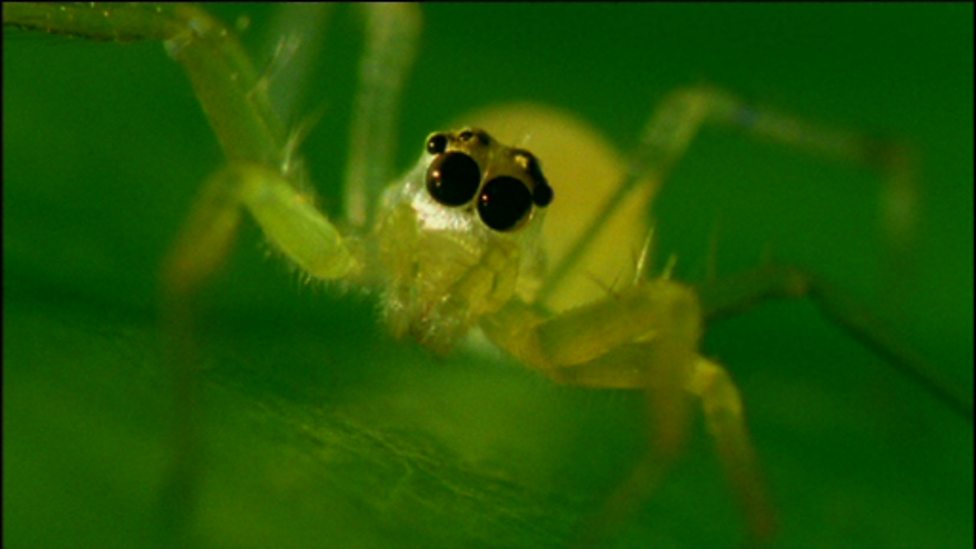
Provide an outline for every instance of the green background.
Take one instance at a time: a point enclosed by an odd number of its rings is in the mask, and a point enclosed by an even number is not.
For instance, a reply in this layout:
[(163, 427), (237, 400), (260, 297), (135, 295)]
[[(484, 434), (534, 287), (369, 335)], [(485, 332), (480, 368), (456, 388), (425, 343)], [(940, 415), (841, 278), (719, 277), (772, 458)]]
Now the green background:
[[(426, 134), (471, 109), (500, 101), (532, 99), (576, 112), (626, 151), (657, 101), (677, 85), (709, 83), (811, 119), (907, 138), (925, 161), (914, 275), (892, 294), (877, 222), (878, 179), (866, 170), (840, 166), (720, 130), (705, 130), (676, 170), (656, 207), (662, 253), (678, 254), (678, 275), (693, 281), (702, 277), (709, 240), (717, 230), (718, 270), (729, 273), (757, 264), (764, 253), (820, 272), (885, 316), (898, 334), (966, 395), (973, 385), (973, 6), (959, 5), (536, 5), (426, 6), (420, 57), (403, 99), (398, 166), (411, 164)], [(219, 546), (565, 546), (639, 457), (644, 445), (640, 395), (555, 386), (505, 357), (465, 348), (442, 360), (411, 343), (393, 341), (377, 322), (370, 298), (306, 285), (266, 253), (256, 228), (246, 228), (231, 263), (212, 292), (207, 320), (207, 473), (200, 520), (202, 540)], [(156, 539), (154, 501), (165, 461), (170, 394), (161, 362), (154, 304), (156, 269), (204, 177), (221, 163), (220, 153), (180, 69), (157, 44), (95, 43), (5, 30), (3, 51), (4, 541), (7, 547), (129, 545)], [(780, 516), (781, 546), (973, 546), (973, 425), (961, 420), (821, 319), (810, 304), (776, 303), (711, 329), (704, 350), (727, 364), (744, 395), (751, 428)], [(736, 546), (742, 542), (741, 524), (706, 436), (698, 428), (681, 463), (614, 541), (621, 546)], [(361, 36), (353, 12), (337, 9), (314, 51), (310, 78), (296, 84), (298, 116), (324, 104), (326, 114), (305, 148), (319, 189), (334, 214)], [(227, 22), (250, 15), (246, 43), (263, 60), (282, 28), (297, 32), (295, 20), (275, 27), (270, 8), (221, 6), (218, 13)]]

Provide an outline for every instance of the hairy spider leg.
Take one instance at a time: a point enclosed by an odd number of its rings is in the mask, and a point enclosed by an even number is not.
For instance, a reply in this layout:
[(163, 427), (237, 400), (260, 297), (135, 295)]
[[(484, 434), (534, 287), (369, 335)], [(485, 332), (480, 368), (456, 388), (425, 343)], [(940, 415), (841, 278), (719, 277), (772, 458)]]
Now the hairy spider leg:
[[(347, 277), (362, 268), (359, 260), (329, 220), (316, 209), (314, 195), (308, 187), (302, 163), (295, 159), (294, 145), (267, 98), (267, 87), (233, 32), (199, 8), (190, 5), (90, 4), (72, 5), (4, 4), (3, 11), (4, 25), (89, 39), (122, 42), (160, 40), (169, 55), (183, 66), (227, 158), (227, 165), (207, 180), (178, 239), (163, 264), (161, 276), (161, 312), (167, 339), (167, 355), (173, 369), (176, 397), (174, 417), (175, 439), (171, 467), (162, 491), (162, 505), (168, 535), (175, 535), (177, 543), (191, 542), (199, 476), (200, 442), (196, 426), (200, 421), (198, 360), (192, 330), (197, 295), (225, 263), (241, 222), (242, 210), (250, 212), (274, 247), (309, 276), (320, 279)], [(383, 24), (366, 24), (367, 31), (382, 32)], [(381, 17), (381, 10), (366, 10), (367, 17)]]
[[(172, 55), (185, 64), (231, 164), (209, 182), (180, 242), (198, 239), (211, 243), (182, 254), (180, 243), (169, 260), (165, 285), (169, 293), (184, 297), (172, 299), (174, 311), (188, 310), (189, 296), (220, 266), (238, 225), (241, 204), (248, 208), (283, 253), (318, 278), (330, 278), (334, 273), (354, 271), (357, 263), (329, 222), (315, 210), (310, 192), (300, 190), (301, 178), (275, 170), (288, 148), (263, 95), (256, 92), (254, 70), (231, 34), (201, 13), (192, 13), (190, 8), (148, 8), (115, 7), (73, 12), (23, 11), (16, 17), (5, 5), (4, 18), (16, 26), (99, 39), (119, 40), (164, 39)], [(637, 185), (643, 171), (661, 179), (702, 123), (716, 121), (741, 127), (747, 131), (826, 156), (835, 156), (880, 167), (890, 176), (886, 197), (888, 233), (911, 237), (915, 189), (906, 155), (899, 149), (877, 146), (875, 141), (851, 138), (853, 134), (824, 132), (773, 112), (755, 110), (713, 90), (697, 88), (674, 93), (651, 120), (629, 175), (604, 207), (610, 213)], [(702, 398), (707, 418), (719, 414), (723, 421), (707, 420), (717, 437), (726, 466), (750, 452), (741, 417), (741, 402), (732, 382), (722, 368), (704, 358), (678, 359), (695, 347), (684, 341), (678, 346), (673, 338), (646, 335), (658, 340), (657, 347), (640, 349), (639, 355), (658, 359), (660, 373), (638, 376), (635, 387), (647, 389), (657, 400), (666, 399), (678, 382), (684, 382), (685, 391)], [(559, 374), (557, 380), (595, 386), (626, 384), (630, 373), (594, 361), (571, 375)], [(544, 291), (551, 291), (589, 245), (600, 226), (597, 221), (558, 265)], [(326, 250), (334, 250), (339, 259), (318, 264), (322, 256), (310, 255), (296, 236), (310, 234), (320, 234)], [(657, 441), (660, 448), (678, 448), (681, 436), (672, 434)], [(515, 324), (542, 326), (535, 312)], [(516, 355), (521, 351), (519, 337), (509, 341), (499, 336)], [(684, 287), (670, 282), (665, 287), (679, 295)], [(175, 316), (189, 321), (190, 312), (177, 312)], [(664, 424), (659, 433), (678, 432)], [(738, 491), (748, 495), (751, 480)], [(555, 365), (550, 356), (538, 365)], [(114, 17), (110, 23), (103, 15), (110, 12)], [(641, 348), (643, 341), (634, 341), (634, 348)], [(230, 106), (220, 102), (231, 98)], [(600, 374), (589, 373), (593, 366)]]
[[(617, 194), (605, 204), (604, 211), (611, 211), (615, 203), (632, 191), (627, 189), (642, 177), (662, 181), (703, 125), (712, 124), (741, 130), (748, 136), (780, 143), (820, 158), (868, 167), (881, 175), (881, 227), (889, 246), (889, 260), (896, 275), (911, 267), (911, 253), (916, 231), (918, 191), (915, 159), (912, 150), (903, 143), (870, 136), (850, 130), (824, 127), (778, 111), (753, 106), (726, 92), (710, 87), (694, 87), (675, 91), (654, 111), (633, 157), (630, 174), (618, 188)], [(939, 400), (957, 415), (972, 422), (972, 402), (939, 378), (939, 373), (893, 336), (880, 320), (868, 313), (864, 307), (815, 275), (793, 266), (765, 265), (753, 271), (715, 281), (708, 281), (701, 286), (703, 306), (710, 321), (741, 313), (770, 298), (811, 298), (826, 318)], [(583, 251), (596, 228), (591, 228), (566, 257), (568, 262)], [(557, 266), (556, 278), (564, 267)]]
[[(578, 362), (526, 351), (538, 346), (524, 329), (558, 322), (561, 315), (539, 316), (567, 286), (567, 276), (587, 264), (599, 238), (621, 208), (631, 209), (635, 197), (647, 212), (654, 193), (704, 124), (736, 127), (752, 137), (771, 140), (823, 158), (866, 165), (883, 173), (883, 226), (897, 260), (904, 257), (914, 233), (916, 188), (912, 159), (905, 147), (848, 131), (822, 127), (776, 111), (754, 107), (722, 91), (707, 87), (679, 89), (667, 97), (650, 117), (626, 173), (586, 228), (559, 258), (535, 298), (535, 310), (506, 311), (483, 324), (491, 340), (560, 381), (581, 385), (646, 388), (653, 424), (651, 439), (652, 450), (618, 489), (585, 539), (594, 540), (614, 529), (653, 488), (667, 464), (678, 453), (686, 421), (683, 400), (669, 393), (684, 380), (698, 376), (699, 383), (683, 383), (683, 389), (701, 399), (709, 429), (715, 438), (722, 463), (744, 511), (754, 540), (769, 538), (776, 523), (756, 467), (742, 413), (741, 397), (727, 372), (720, 365), (702, 357), (681, 361), (653, 348), (671, 346), (659, 333), (651, 347), (606, 332), (607, 320), (601, 317), (575, 327), (577, 338), (593, 342), (604, 356), (583, 366)], [(875, 337), (868, 346), (900, 369), (909, 371), (929, 389), (922, 367), (902, 368), (908, 353), (890, 344), (894, 340)], [(880, 333), (874, 328), (859, 330), (853, 307), (831, 309), (827, 317), (864, 343), (863, 333)], [(664, 295), (684, 287), (662, 279), (653, 282)], [(709, 300), (722, 292), (721, 285), (710, 286)], [(604, 301), (621, 301), (621, 293), (614, 293)], [(695, 352), (697, 342), (687, 345), (686, 352)], [(635, 235), (615, 235), (619, 239), (634, 239)], [(827, 295), (826, 289), (813, 295)], [(520, 327), (513, 332), (507, 325)], [(587, 330), (596, 331), (581, 337)]]

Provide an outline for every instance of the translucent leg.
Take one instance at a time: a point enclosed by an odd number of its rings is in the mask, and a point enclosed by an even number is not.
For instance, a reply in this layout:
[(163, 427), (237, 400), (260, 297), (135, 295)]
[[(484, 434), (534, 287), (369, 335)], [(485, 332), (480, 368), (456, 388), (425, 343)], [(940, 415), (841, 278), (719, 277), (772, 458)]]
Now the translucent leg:
[(737, 388), (723, 367), (702, 357), (696, 363), (688, 387), (689, 391), (700, 398), (707, 427), (716, 444), (716, 449), (728, 479), (749, 526), (748, 531), (755, 542), (770, 540), (775, 530), (775, 515), (766, 494), (745, 422), (741, 397)]
[(587, 386), (628, 386), (646, 391), (648, 446), (643, 456), (607, 499), (598, 513), (588, 519), (581, 528), (577, 544), (581, 547), (599, 546), (609, 541), (630, 522), (642, 503), (652, 496), (683, 451), (691, 423), (691, 401), (688, 397), (687, 386), (698, 356), (686, 346), (678, 342), (659, 341), (649, 344), (629, 344), (608, 353), (603, 357), (586, 365), (555, 370), (550, 374), (559, 381)]
[[(281, 3), (276, 5), (269, 21), (262, 32), (262, 51), (273, 51), (272, 57), (265, 68), (263, 81), (268, 82), (268, 92), (271, 102), (283, 121), (299, 120), (306, 114), (300, 111), (308, 103), (307, 90), (315, 88), (309, 84), (320, 75), (316, 74), (318, 57), (324, 50), (330, 21), (337, 5), (328, 3)], [(315, 102), (321, 99), (312, 98)]]
[(584, 527), (582, 543), (590, 546), (612, 537), (656, 487), (681, 451), (689, 427), (689, 395), (699, 398), (709, 430), (715, 439), (719, 456), (748, 523), (750, 536), (757, 541), (770, 538), (774, 528), (774, 514), (765, 493), (746, 428), (741, 399), (729, 375), (718, 365), (697, 354), (702, 318), (697, 298), (689, 288), (665, 279), (645, 280), (601, 301), (551, 316), (520, 303), (511, 304), (482, 325), (488, 338), (558, 382), (587, 387), (639, 389), (647, 394), (649, 418), (649, 451), (617, 489), (599, 514)]
[(941, 379), (940, 374), (886, 329), (880, 319), (874, 317), (863, 307), (826, 282), (797, 268), (778, 265), (767, 265), (752, 271), (706, 283), (700, 287), (699, 293), (706, 320), (711, 322), (747, 311), (766, 300), (788, 298), (809, 298), (815, 303), (827, 320), (836, 325), (912, 381), (924, 389), (962, 418), (973, 422), (973, 404), (969, 397)]
[(276, 173), (255, 165), (238, 164), (220, 171), (207, 182), (181, 234), (164, 263), (161, 284), (161, 321), (166, 340), (166, 357), (174, 374), (175, 396), (173, 457), (162, 491), (162, 505), (167, 535), (174, 534), (179, 545), (190, 542), (196, 495), (199, 483), (200, 435), (198, 424), (203, 417), (200, 408), (200, 358), (196, 348), (194, 324), (197, 306), (197, 295), (214, 277), (230, 252), (245, 209), (256, 219), (270, 241), (289, 259), (310, 276), (322, 279), (338, 278), (349, 274), (359, 267), (330, 223), (312, 206), (311, 202)]
[(381, 190), (394, 177), (393, 164), (399, 103), (405, 79), (414, 61), (422, 19), (418, 6), (413, 4), (365, 4), (361, 7), (365, 20), (366, 46), (360, 62), (359, 89), (355, 100), (344, 194), (347, 220), (357, 227), (370, 226), (373, 212), (369, 211), (370, 205), (376, 204)]
[(716, 451), (733, 493), (746, 521), (748, 534), (751, 540), (761, 542), (770, 540), (775, 532), (775, 513), (766, 492), (746, 425), (741, 397), (733, 381), (721, 366), (696, 354), (678, 342), (662, 341), (651, 344), (628, 345), (587, 364), (554, 371), (553, 376), (561, 381), (588, 386), (630, 386), (646, 390), (649, 415), (649, 448), (644, 457), (615, 491), (601, 512), (587, 526), (585, 533), (588, 545), (613, 535), (637, 509), (640, 503), (650, 497), (681, 452), (689, 427), (688, 394), (699, 398), (707, 427), (716, 444)]
[(199, 8), (187, 5), (99, 4), (78, 5), (4, 4), (3, 11), (4, 25), (95, 40), (127, 41), (162, 40), (168, 54), (184, 66), (206, 115), (228, 159), (228, 165), (207, 182), (179, 238), (164, 263), (161, 284), (161, 310), (167, 357), (174, 375), (175, 393), (173, 454), (161, 495), (167, 538), (175, 547), (192, 543), (194, 511), (199, 484), (200, 448), (199, 359), (193, 337), (197, 293), (215, 276), (231, 249), (244, 209), (254, 217), (273, 246), (312, 278), (329, 279), (345, 277), (358, 271), (360, 264), (331, 223), (317, 211), (286, 132), (269, 105), (264, 84), (234, 34)]
[(627, 174), (601, 208), (602, 213), (594, 218), (599, 220), (589, 227), (552, 271), (541, 291), (539, 301), (543, 300), (576, 265), (600, 231), (602, 220), (610, 219), (611, 215), (640, 184), (661, 184), (684, 154), (691, 141), (704, 125), (713, 125), (736, 128), (751, 137), (777, 142), (828, 160), (835, 160), (868, 167), (879, 171), (884, 179), (881, 204), (883, 229), (890, 246), (895, 269), (909, 265), (910, 250), (915, 231), (917, 196), (914, 161), (907, 148), (900, 144), (850, 131), (823, 127), (784, 113), (752, 105), (726, 92), (711, 87), (691, 87), (674, 91), (661, 102), (653, 112), (632, 155)]
[(164, 338), (164, 357), (173, 376), (173, 429), (168, 468), (164, 475), (159, 499), (164, 536), (171, 538), (175, 545), (194, 545), (193, 528), (201, 474), (201, 435), (199, 423), (202, 418), (200, 391), (200, 358), (194, 338), (196, 294), (213, 276), (224, 262), (233, 245), (243, 215), (230, 189), (218, 175), (205, 186), (179, 238), (163, 264), (160, 301), (160, 320)]

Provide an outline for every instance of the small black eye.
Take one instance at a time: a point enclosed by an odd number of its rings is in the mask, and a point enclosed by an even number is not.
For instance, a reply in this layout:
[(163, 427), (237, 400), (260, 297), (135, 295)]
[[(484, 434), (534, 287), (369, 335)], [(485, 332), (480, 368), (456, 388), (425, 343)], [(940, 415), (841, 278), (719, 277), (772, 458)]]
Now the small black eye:
[(449, 206), (459, 206), (468, 203), (474, 196), (478, 189), (481, 177), (480, 170), (476, 162), (468, 155), (458, 152), (453, 152), (439, 155), (431, 164), (427, 171), (426, 186), (429, 193), (437, 202)]
[(532, 204), (532, 196), (524, 183), (513, 177), (503, 176), (494, 179), (486, 183), (478, 199), (478, 212), (484, 223), (491, 228), (500, 231), (507, 231), (516, 227), (530, 211)]
[(552, 188), (546, 183), (536, 185), (533, 195), (533, 201), (539, 206), (544, 207), (551, 203), (554, 196)]
[(435, 134), (428, 139), (426, 146), (426, 150), (431, 154), (439, 154), (445, 152), (448, 141), (446, 136), (442, 134)]

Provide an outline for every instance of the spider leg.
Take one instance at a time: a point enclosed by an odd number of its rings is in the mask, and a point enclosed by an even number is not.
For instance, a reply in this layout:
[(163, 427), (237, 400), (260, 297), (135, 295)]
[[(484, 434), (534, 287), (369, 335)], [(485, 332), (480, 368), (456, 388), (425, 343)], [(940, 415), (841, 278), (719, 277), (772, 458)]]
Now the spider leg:
[(365, 22), (366, 45), (359, 66), (359, 87), (355, 99), (344, 193), (347, 220), (357, 227), (371, 226), (373, 213), (370, 209), (377, 203), (381, 191), (394, 175), (393, 164), (399, 102), (403, 86), (415, 57), (422, 19), (418, 6), (413, 4), (367, 4), (360, 6)]
[(207, 181), (182, 232), (163, 265), (161, 277), (162, 327), (166, 337), (166, 358), (174, 374), (175, 397), (173, 454), (162, 491), (163, 524), (174, 545), (192, 544), (194, 511), (200, 480), (200, 383), (193, 326), (198, 294), (211, 281), (226, 260), (241, 222), (242, 210), (248, 211), (261, 227), (271, 244), (312, 278), (329, 279), (344, 277), (356, 272), (361, 265), (335, 227), (316, 209), (301, 162), (294, 162), (287, 132), (272, 108), (260, 75), (232, 31), (200, 9), (187, 5), (112, 4), (90, 5), (4, 4), (3, 25), (94, 40), (124, 42), (161, 40), (170, 56), (182, 64), (229, 163)]
[[(555, 265), (538, 294), (538, 302), (546, 302), (568, 274), (578, 269), (613, 215), (638, 195), (648, 203), (655, 195), (646, 188), (660, 186), (699, 130), (706, 124), (733, 127), (755, 138), (781, 143), (817, 157), (866, 166), (882, 174), (882, 221), (894, 263), (890, 272), (901, 273), (908, 262), (915, 221), (916, 194), (913, 158), (903, 146), (847, 131), (824, 128), (772, 110), (758, 108), (716, 89), (700, 87), (675, 91), (654, 111), (632, 156), (628, 171), (600, 208), (600, 213)], [(767, 539), (774, 528), (774, 515), (765, 495), (742, 418), (740, 397), (727, 373), (718, 365), (703, 359), (697, 365), (699, 382), (692, 392), (700, 398), (727, 474), (748, 521), (750, 533), (756, 541)], [(650, 453), (621, 485), (595, 523), (594, 531), (612, 532), (657, 483), (669, 459)], [(628, 386), (618, 364), (597, 361), (584, 367), (575, 366), (552, 377), (570, 382), (596, 386)], [(654, 423), (659, 408), (675, 407), (675, 403), (657, 405), (654, 401), (668, 396), (634, 382), (630, 387), (646, 389)], [(660, 425), (652, 425), (651, 447), (668, 448), (668, 443), (653, 432), (668, 432)], [(845, 319), (841, 324), (856, 324), (857, 314), (840, 312), (835, 306), (830, 313)], [(942, 397), (971, 419), (971, 408), (957, 399)], [(935, 377), (914, 373), (933, 393), (941, 394), (937, 384), (927, 381)], [(897, 345), (881, 345), (882, 356), (891, 356)], [(712, 312), (711, 302), (718, 297), (707, 294), (704, 298), (705, 311)], [(898, 365), (896, 360), (891, 361), (905, 371), (924, 372), (920, 367)], [(876, 331), (860, 329), (882, 342)], [(896, 356), (907, 356), (907, 352), (895, 351)], [(824, 300), (823, 309), (835, 302)], [(775, 282), (766, 291), (776, 290)]]
[(581, 541), (585, 546), (603, 542), (618, 532), (638, 505), (652, 493), (681, 451), (688, 431), (691, 396), (700, 402), (709, 430), (716, 442), (720, 459), (747, 520), (750, 537), (759, 542), (772, 536), (775, 521), (749, 439), (740, 395), (730, 376), (720, 365), (701, 356), (697, 351), (703, 319), (697, 297), (692, 289), (665, 278), (645, 280), (610, 297), (553, 315), (516, 300), (481, 323), (486, 335), (497, 345), (557, 382), (586, 387), (639, 389), (647, 394), (650, 446), (648, 452), (616, 490), (601, 511), (585, 525)]
[(119, 4), (49, 5), (4, 5), (4, 25), (98, 40), (128, 41), (161, 40), (170, 56), (183, 65), (228, 161), (228, 167), (212, 178), (168, 264), (164, 282), (172, 295), (187, 294), (219, 267), (237, 225), (235, 209), (243, 206), (252, 214), (274, 246), (312, 277), (328, 279), (346, 276), (358, 266), (336, 229), (316, 208), (301, 162), (292, 162), (289, 137), (267, 98), (267, 86), (260, 83), (261, 77), (233, 33), (201, 9), (187, 5), (123, 5)]
[(690, 420), (689, 395), (697, 398), (702, 410), (706, 426), (715, 443), (719, 460), (748, 526), (747, 533), (753, 542), (765, 542), (772, 538), (776, 528), (775, 512), (766, 492), (746, 424), (741, 394), (724, 367), (695, 353), (691, 348), (666, 339), (648, 344), (629, 344), (588, 363), (553, 371), (553, 377), (559, 381), (586, 386), (631, 386), (645, 391), (649, 420), (649, 448), (624, 481), (619, 485), (601, 511), (584, 529), (585, 545), (592, 545), (623, 527), (642, 502), (653, 494), (665, 474), (680, 455), (688, 432)]
[(194, 325), (197, 314), (199, 293), (213, 280), (229, 255), (245, 209), (254, 217), (271, 243), (309, 276), (320, 279), (331, 279), (345, 276), (356, 270), (359, 264), (333, 226), (315, 208), (310, 198), (297, 190), (278, 173), (258, 165), (237, 163), (217, 172), (206, 183), (180, 235), (163, 264), (160, 295), (161, 322), (166, 340), (166, 358), (174, 375), (175, 398), (173, 456), (163, 486), (161, 503), (167, 532), (176, 535), (178, 543), (189, 542), (200, 475), (201, 445), (199, 422), (204, 417), (200, 405), (200, 357), (196, 346)]
[(754, 541), (768, 541), (773, 536), (776, 527), (775, 514), (767, 496), (744, 419), (742, 400), (738, 389), (725, 369), (719, 364), (701, 357), (695, 364), (694, 373), (688, 387), (689, 391), (698, 396), (702, 403), (706, 425), (716, 444), (716, 449), (728, 480), (748, 523), (750, 535)]
[[(852, 131), (821, 126), (782, 112), (754, 105), (719, 89), (705, 86), (678, 89), (667, 96), (653, 111), (630, 158), (626, 174), (600, 208), (600, 214), (554, 267), (541, 290), (539, 300), (543, 301), (578, 264), (603, 228), (603, 223), (643, 185), (661, 186), (700, 130), (707, 125), (736, 129), (752, 138), (779, 143), (817, 157), (868, 167), (882, 175), (881, 224), (888, 244), (893, 273), (902, 274), (911, 263), (918, 197), (914, 159), (910, 149), (902, 144)], [(647, 193), (645, 200), (651, 201), (656, 193)]]
[(768, 300), (788, 298), (807, 298), (814, 302), (825, 318), (884, 360), (907, 378), (924, 389), (953, 412), (968, 421), (973, 422), (973, 402), (941, 378), (941, 374), (891, 333), (881, 320), (871, 315), (865, 308), (825, 281), (798, 268), (773, 264), (768, 264), (751, 271), (705, 283), (698, 288), (706, 320), (712, 322), (743, 313)]
[(560, 382), (588, 386), (615, 386), (626, 385), (625, 379), (632, 377), (628, 370), (642, 378), (632, 380), (634, 387), (646, 391), (647, 434), (648, 446), (642, 457), (613, 491), (596, 514), (584, 521), (576, 545), (580, 547), (602, 546), (630, 523), (642, 503), (652, 496), (682, 452), (691, 426), (692, 402), (686, 389), (698, 357), (693, 351), (676, 342), (658, 341), (652, 344), (628, 344), (589, 364), (553, 371), (552, 376)]

